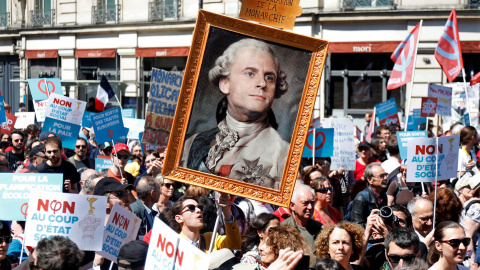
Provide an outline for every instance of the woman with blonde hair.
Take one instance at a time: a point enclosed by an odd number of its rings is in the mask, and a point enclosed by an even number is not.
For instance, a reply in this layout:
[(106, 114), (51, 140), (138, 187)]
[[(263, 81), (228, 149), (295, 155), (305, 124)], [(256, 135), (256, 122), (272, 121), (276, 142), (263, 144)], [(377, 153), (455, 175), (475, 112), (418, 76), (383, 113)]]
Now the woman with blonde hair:
[(316, 252), (317, 257), (320, 258), (327, 256), (337, 261), (347, 270), (356, 270), (363, 269), (361, 266), (352, 264), (349, 262), (359, 259), (362, 254), (364, 254), (364, 246), (363, 244), (364, 230), (360, 225), (353, 223), (343, 222), (337, 225), (327, 225), (322, 227), (322, 231), (318, 236), (315, 244), (317, 249)]

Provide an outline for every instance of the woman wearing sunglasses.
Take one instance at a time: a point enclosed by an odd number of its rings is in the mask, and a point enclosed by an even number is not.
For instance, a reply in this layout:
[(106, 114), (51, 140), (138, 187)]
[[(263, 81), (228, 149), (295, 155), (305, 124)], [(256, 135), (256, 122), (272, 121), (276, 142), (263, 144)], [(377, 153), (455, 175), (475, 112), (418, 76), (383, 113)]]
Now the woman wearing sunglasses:
[(7, 257), (7, 253), (9, 246), (10, 243), (12, 239), (10, 229), (8, 225), (5, 221), (0, 221), (0, 270), (10, 270), (11, 268), (11, 263), (9, 259)]
[(435, 228), (434, 235), (434, 241), (431, 242), (427, 258), (427, 263), (432, 266), (428, 270), (457, 270), (471, 269), (460, 264), (464, 261), (467, 250), (467, 246), (471, 243), (471, 238), (467, 238), (463, 227), (457, 223), (452, 221), (443, 221)]
[(342, 216), (338, 210), (331, 206), (333, 199), (334, 194), (333, 192), (333, 188), (330, 182), (326, 177), (322, 176), (322, 177), (315, 178), (310, 182), (310, 186), (315, 190), (315, 200), (314, 213), (313, 218), (324, 225), (331, 225), (336, 224), (342, 220)]

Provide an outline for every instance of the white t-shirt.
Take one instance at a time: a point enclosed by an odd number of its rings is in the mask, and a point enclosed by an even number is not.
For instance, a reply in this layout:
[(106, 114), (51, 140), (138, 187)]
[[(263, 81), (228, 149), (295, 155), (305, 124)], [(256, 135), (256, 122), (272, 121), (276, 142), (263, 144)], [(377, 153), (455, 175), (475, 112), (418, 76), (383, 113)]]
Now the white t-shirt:
[[(457, 265), (457, 269), (460, 270), (468, 270), (471, 269), (462, 265)], [(436, 264), (438, 263), (436, 263), (432, 265), (428, 270), (436, 270)]]
[(458, 166), (458, 171), (461, 172), (466, 172), (465, 175), (466, 176), (470, 177), (474, 175), (474, 174), (478, 172), (478, 171), (475, 165), (472, 170), (466, 168), (465, 164), (469, 163), (473, 156), (475, 158), (476, 156), (473, 151), (470, 151), (470, 155), (469, 155), (461, 148), (459, 149)]

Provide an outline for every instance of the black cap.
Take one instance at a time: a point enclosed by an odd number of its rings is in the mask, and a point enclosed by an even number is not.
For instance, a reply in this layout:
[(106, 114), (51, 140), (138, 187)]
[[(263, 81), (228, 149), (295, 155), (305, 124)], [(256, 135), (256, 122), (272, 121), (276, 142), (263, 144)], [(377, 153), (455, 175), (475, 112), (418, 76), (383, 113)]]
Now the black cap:
[(358, 145), (358, 148), (362, 147), (366, 147), (370, 149), (371, 147), (371, 146), (368, 142), (364, 141), (362, 142)]
[(46, 140), (47, 140), (48, 137), (53, 134), (54, 135), (56, 136), (57, 135), (53, 132), (49, 131), (46, 131), (42, 132), (39, 138), (39, 141), (42, 142)]
[(38, 145), (33, 148), (32, 149), (29, 156), (31, 157), (35, 156), (40, 152), (45, 152), (45, 148), (43, 144), (39, 144), (41, 145)]
[(102, 144), (99, 146), (100, 151), (101, 150), (103, 150), (109, 147), (114, 147), (108, 142), (106, 142)]
[(131, 189), (134, 187), (130, 184), (122, 184), (114, 179), (113, 177), (106, 177), (102, 179), (101, 179), (96, 185), (94, 189), (94, 194), (92, 195), (100, 195), (100, 196), (113, 191), (118, 191), (122, 190), (126, 188)]
[[(148, 243), (142, 240), (137, 240), (125, 244), (121, 247), (118, 254), (117, 261), (118, 266), (129, 269), (135, 269), (136, 267), (140, 267), (145, 265), (148, 248)], [(130, 264), (121, 263), (121, 259), (126, 261)]]

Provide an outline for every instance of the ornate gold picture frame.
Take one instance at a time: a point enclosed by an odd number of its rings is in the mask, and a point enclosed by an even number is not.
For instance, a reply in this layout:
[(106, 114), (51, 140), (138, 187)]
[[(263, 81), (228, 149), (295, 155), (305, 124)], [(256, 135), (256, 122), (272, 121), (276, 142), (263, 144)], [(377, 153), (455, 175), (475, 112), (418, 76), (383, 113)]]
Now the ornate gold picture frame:
[[(263, 25), (200, 10), (198, 16), (174, 119), (163, 170), (166, 178), (177, 181), (281, 206), (288, 206), (294, 186), (320, 82), (328, 47), (327, 41), (305, 36)], [(235, 114), (230, 112), (230, 107), (233, 89), (226, 93), (225, 86), (233, 87), (242, 86), (242, 91), (248, 91), (243, 85), (245, 80), (233, 81), (234, 64), (231, 64), (231, 73), (215, 81), (212, 71), (219, 63), (220, 56), (224, 57), (237, 42), (238, 56), (232, 62), (242, 59), (261, 59), (261, 55), (249, 58), (240, 53), (250, 45), (256, 53), (256, 44), (267, 47), (275, 73), (261, 73), (262, 84), (273, 80), (275, 97), (270, 99), (262, 94), (252, 101), (248, 98), (238, 100), (237, 105), (247, 107), (257, 103), (258, 99), (271, 101), (264, 111), (268, 110), (268, 115), (260, 119), (265, 124), (258, 137), (256, 132), (252, 140), (243, 144), (238, 150), (231, 150), (242, 144), (243, 134), (234, 133), (231, 137), (237, 138), (227, 150), (218, 150), (222, 138), (224, 130), (222, 123), (234, 123), (230, 119), (237, 119)], [(207, 160), (197, 158), (195, 145), (203, 148), (208, 155)], [(248, 67), (249, 71), (242, 75), (254, 77), (258, 69)], [(222, 100), (226, 103), (223, 118), (219, 117)], [(194, 156), (199, 160), (202, 166), (193, 166)], [(228, 157), (231, 165), (222, 165), (222, 159)], [(208, 134), (210, 140), (204, 140)], [(237, 151), (233, 156), (230, 151)], [(232, 161), (232, 156), (239, 158)], [(229, 168), (226, 175), (224, 168)]]

